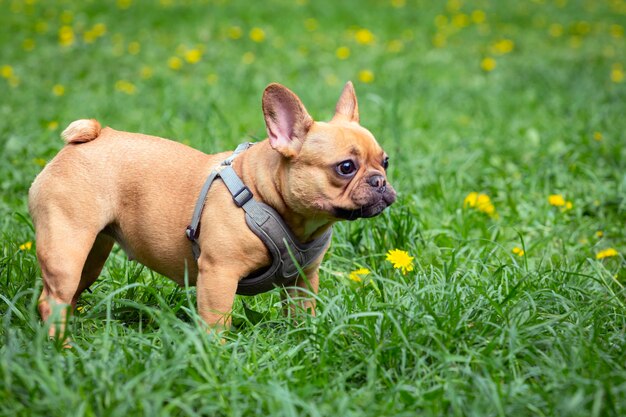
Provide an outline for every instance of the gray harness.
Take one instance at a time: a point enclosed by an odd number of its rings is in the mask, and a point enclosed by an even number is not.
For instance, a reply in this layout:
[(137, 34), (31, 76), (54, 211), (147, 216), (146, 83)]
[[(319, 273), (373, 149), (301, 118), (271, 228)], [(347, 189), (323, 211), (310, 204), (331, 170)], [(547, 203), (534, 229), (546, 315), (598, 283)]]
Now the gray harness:
[(186, 236), (191, 242), (194, 259), (197, 261), (200, 255), (200, 248), (197, 241), (200, 231), (200, 219), (208, 192), (214, 180), (219, 176), (231, 194), (235, 205), (244, 210), (247, 225), (261, 240), (267, 248), (273, 261), (269, 267), (256, 271), (240, 280), (238, 284), (237, 294), (246, 295), (253, 295), (268, 291), (277, 286), (286, 286), (293, 285), (299, 273), (299, 269), (305, 268), (320, 256), (328, 245), (332, 235), (332, 228), (318, 238), (308, 243), (300, 243), (277, 212), (270, 206), (254, 199), (251, 191), (242, 181), (231, 166), (232, 162), (237, 155), (250, 147), (253, 143), (243, 143), (238, 146), (234, 153), (213, 170), (204, 184), (195, 207), (191, 223), (186, 230)]

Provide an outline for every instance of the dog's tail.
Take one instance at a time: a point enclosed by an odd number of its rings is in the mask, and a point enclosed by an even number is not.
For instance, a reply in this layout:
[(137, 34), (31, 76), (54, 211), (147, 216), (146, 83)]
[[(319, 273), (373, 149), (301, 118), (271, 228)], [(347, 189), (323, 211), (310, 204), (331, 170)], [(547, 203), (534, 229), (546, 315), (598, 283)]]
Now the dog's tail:
[(88, 142), (95, 139), (99, 136), (102, 129), (100, 123), (94, 119), (81, 119), (73, 122), (62, 132), (61, 136), (67, 144), (74, 143), (81, 143)]

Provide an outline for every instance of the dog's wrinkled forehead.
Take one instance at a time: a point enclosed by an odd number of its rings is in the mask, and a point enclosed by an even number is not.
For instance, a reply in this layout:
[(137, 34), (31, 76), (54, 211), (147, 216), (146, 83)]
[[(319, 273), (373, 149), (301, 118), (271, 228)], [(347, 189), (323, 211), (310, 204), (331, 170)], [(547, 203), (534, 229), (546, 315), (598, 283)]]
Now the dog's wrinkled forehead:
[(345, 123), (335, 123), (315, 122), (309, 132), (304, 143), (311, 146), (305, 146), (302, 151), (306, 152), (307, 148), (312, 150), (317, 149), (318, 154), (320, 149), (326, 148), (329, 153), (337, 156), (342, 155), (351, 155), (360, 156), (365, 158), (374, 157), (379, 158), (383, 151), (373, 135), (369, 131), (358, 124), (353, 122)]

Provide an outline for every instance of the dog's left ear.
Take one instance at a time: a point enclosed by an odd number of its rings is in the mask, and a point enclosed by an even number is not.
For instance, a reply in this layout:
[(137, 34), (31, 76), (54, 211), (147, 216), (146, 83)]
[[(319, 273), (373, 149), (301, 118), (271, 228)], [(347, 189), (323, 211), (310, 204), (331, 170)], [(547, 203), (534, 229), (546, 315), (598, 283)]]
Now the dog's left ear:
[(332, 119), (334, 121), (345, 120), (352, 122), (359, 122), (359, 117), (358, 104), (355, 92), (354, 87), (350, 80), (346, 84), (336, 105), (335, 114)]
[(300, 100), (294, 93), (287, 88), (277, 83), (272, 83), (265, 90), (263, 95), (262, 104), (270, 145), (276, 150), (286, 157), (291, 157), (296, 156), (299, 152), (305, 137), (313, 123), (313, 120)]

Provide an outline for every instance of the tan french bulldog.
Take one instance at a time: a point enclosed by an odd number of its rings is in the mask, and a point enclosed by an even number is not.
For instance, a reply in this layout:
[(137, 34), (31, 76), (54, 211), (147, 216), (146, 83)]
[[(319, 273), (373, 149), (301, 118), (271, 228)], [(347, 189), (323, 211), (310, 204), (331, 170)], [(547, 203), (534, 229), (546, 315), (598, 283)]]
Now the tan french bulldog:
[[(215, 181), (208, 192), (201, 218), (202, 229), (197, 241), (202, 253), (196, 261), (185, 233), (201, 189), (209, 173), (232, 153), (209, 155), (176, 142), (156, 137), (102, 128), (96, 120), (76, 120), (62, 134), (66, 145), (35, 179), (29, 191), (29, 207), (36, 231), (36, 245), (43, 278), (43, 290), (39, 300), (39, 310), (43, 319), (48, 320), (55, 305), (75, 307), (79, 295), (97, 279), (114, 243), (118, 243), (130, 257), (183, 285), (186, 270), (191, 284), (197, 286), (198, 313), (211, 328), (229, 326), (231, 309), (240, 279), (272, 263), (268, 248), (247, 225), (243, 210), (237, 206), (223, 182)], [(300, 242), (309, 242), (324, 234), (337, 220), (376, 216), (395, 201), (396, 193), (386, 180), (388, 157), (369, 131), (360, 126), (357, 101), (352, 82), (344, 87), (331, 122), (315, 122), (295, 94), (281, 84), (271, 84), (264, 91), (262, 106), (269, 138), (247, 149), (233, 160), (232, 167), (257, 200), (273, 207)], [(298, 296), (298, 287), (317, 293), (319, 266), (328, 244), (316, 260), (305, 268), (306, 279), (299, 277), (290, 291), (293, 297)], [(67, 308), (62, 308), (61, 321), (49, 328), (51, 337), (63, 326)], [(302, 306), (314, 313), (314, 299), (305, 299)]]

